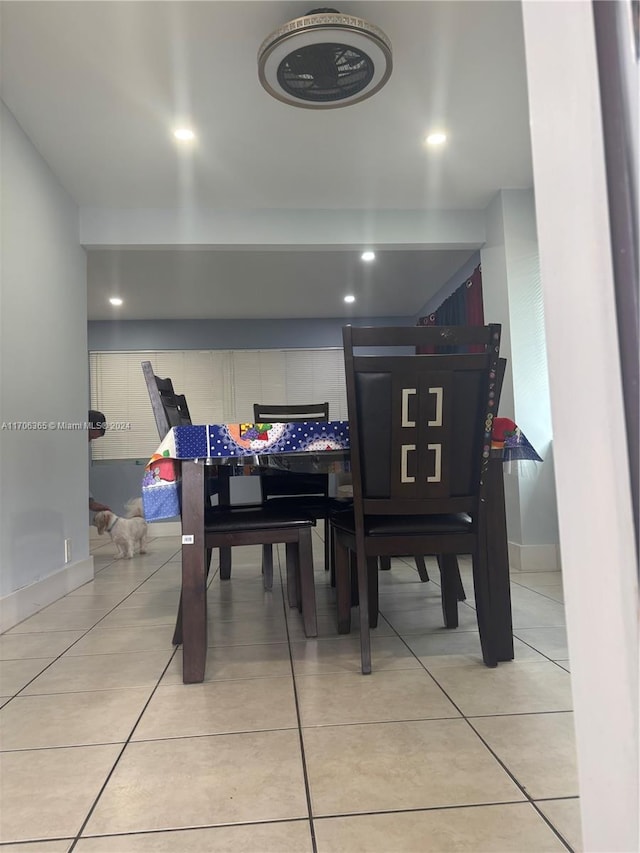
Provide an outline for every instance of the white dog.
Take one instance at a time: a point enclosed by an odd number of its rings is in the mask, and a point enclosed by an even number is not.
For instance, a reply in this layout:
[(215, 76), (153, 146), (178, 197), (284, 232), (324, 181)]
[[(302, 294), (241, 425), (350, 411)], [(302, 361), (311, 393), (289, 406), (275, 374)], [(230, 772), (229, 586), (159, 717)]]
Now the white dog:
[(146, 553), (147, 524), (144, 518), (141, 498), (130, 500), (126, 505), (127, 517), (120, 517), (109, 511), (102, 511), (95, 513), (94, 522), (100, 535), (107, 532), (118, 549), (117, 558), (125, 558), (129, 559), (133, 557), (135, 548), (138, 543), (140, 554)]

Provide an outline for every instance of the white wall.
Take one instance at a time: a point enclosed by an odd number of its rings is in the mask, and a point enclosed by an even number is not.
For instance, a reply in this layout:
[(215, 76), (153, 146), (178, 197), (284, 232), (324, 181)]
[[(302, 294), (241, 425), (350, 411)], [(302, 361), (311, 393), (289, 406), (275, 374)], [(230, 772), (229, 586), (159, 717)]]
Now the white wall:
[(552, 434), (542, 292), (538, 251), (533, 190), (500, 190), (483, 213), (487, 239), (481, 250), (426, 303), (418, 317), (432, 312), (470, 276), (477, 264), (481, 262), (485, 321), (502, 323), (501, 355), (507, 358), (508, 365), (500, 405), (500, 414), (513, 419), (522, 427), (527, 437), (543, 458), (543, 463), (528, 462), (511, 466), (505, 475), (505, 485), (510, 561), (512, 568), (527, 570), (559, 570), (558, 533), (552, 449)]
[(638, 851), (638, 584), (617, 336), (603, 144), (592, 9), (590, 2), (523, 2), (523, 12), (539, 243), (556, 459), (556, 480), (569, 652), (571, 661), (584, 851)]
[(485, 316), (502, 324), (501, 354), (508, 359), (499, 413), (516, 421), (543, 459), (543, 463), (523, 462), (506, 473), (505, 484), (510, 560), (512, 567), (527, 570), (553, 570), (559, 568), (557, 518), (552, 449), (552, 430), (542, 291), (533, 190), (501, 190), (486, 209), (487, 242), (481, 251)]
[[(0, 101), (0, 125), (2, 195), (0, 283), (0, 419), (4, 422), (86, 421), (87, 414), (86, 256), (78, 241), (78, 211), (6, 107)], [(0, 429), (0, 597), (4, 627), (56, 598), (92, 570), (87, 535), (88, 506), (87, 433), (55, 430), (18, 430)], [(65, 571), (64, 539), (72, 539), (72, 558)], [(26, 588), (34, 591), (31, 597), (15, 593)], [(48, 580), (56, 574), (65, 589)]]

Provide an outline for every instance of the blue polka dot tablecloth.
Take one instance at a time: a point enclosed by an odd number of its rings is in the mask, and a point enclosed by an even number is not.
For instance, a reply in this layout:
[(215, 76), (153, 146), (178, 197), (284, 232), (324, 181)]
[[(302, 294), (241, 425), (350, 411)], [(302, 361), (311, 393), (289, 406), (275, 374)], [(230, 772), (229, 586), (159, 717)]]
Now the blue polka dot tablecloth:
[[(254, 423), (197, 425), (175, 427), (168, 434), (147, 465), (143, 481), (142, 495), (146, 521), (156, 521), (179, 516), (181, 499), (179, 469), (176, 460), (187, 459), (247, 459), (247, 464), (252, 464), (252, 457), (271, 454), (318, 454), (324, 451), (349, 450), (349, 429), (347, 421), (309, 421), (296, 423)], [(541, 458), (514, 422), (505, 418), (495, 418), (492, 436), (492, 449), (501, 451), (504, 463), (528, 461), (540, 462)]]
[(316, 453), (332, 450), (349, 450), (349, 429), (347, 421), (308, 421), (291, 423), (259, 423), (194, 425), (175, 427), (167, 435), (146, 466), (142, 490), (145, 517), (148, 522), (177, 517), (180, 513), (180, 482), (178, 468), (174, 460), (189, 459), (227, 459), (269, 454)]

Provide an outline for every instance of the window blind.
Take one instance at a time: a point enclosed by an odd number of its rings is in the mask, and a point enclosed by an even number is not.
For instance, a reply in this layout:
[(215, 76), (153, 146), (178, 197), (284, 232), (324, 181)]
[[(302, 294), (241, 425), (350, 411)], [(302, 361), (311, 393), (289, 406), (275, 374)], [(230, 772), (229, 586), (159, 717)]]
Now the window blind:
[(185, 394), (193, 423), (252, 422), (254, 403), (292, 404), (329, 402), (329, 415), (332, 420), (345, 420), (347, 416), (343, 353), (341, 349), (268, 350), (246, 350), (90, 352), (90, 407), (103, 412), (110, 427), (103, 438), (92, 443), (93, 459), (149, 458), (160, 442), (141, 366), (142, 361), (151, 361), (155, 375), (171, 378), (177, 392)]

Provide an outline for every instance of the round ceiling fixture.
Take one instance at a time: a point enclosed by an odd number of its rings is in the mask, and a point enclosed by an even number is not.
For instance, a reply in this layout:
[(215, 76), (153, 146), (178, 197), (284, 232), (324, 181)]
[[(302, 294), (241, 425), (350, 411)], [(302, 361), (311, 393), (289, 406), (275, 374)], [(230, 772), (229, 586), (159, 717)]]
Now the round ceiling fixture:
[(323, 8), (311, 10), (307, 15), (293, 20), (277, 29), (264, 40), (258, 51), (259, 79), (264, 88), (275, 98), (291, 105), (315, 109), (337, 108), (362, 101), (379, 91), (389, 78), (392, 71), (392, 54), (390, 40), (379, 28), (357, 17), (339, 13), (336, 9)]

